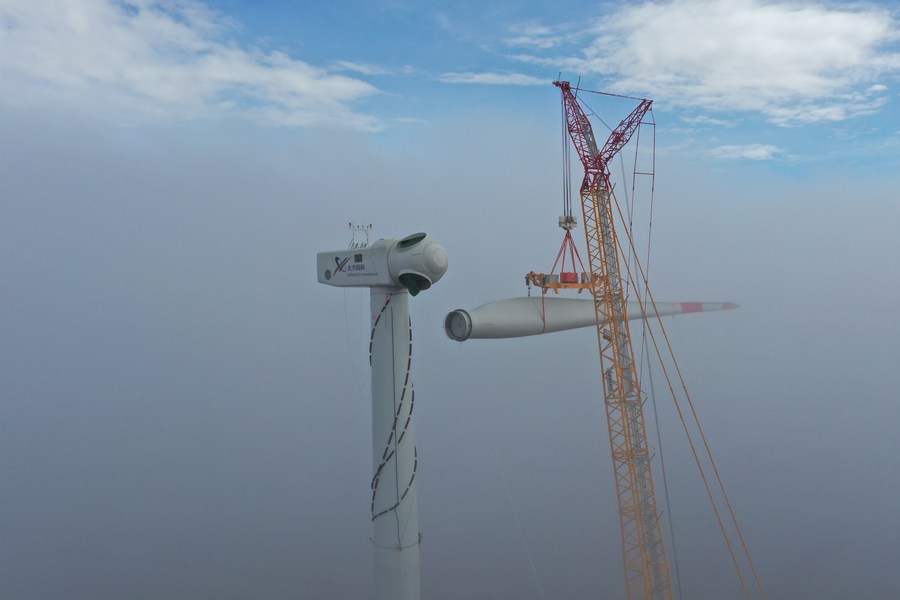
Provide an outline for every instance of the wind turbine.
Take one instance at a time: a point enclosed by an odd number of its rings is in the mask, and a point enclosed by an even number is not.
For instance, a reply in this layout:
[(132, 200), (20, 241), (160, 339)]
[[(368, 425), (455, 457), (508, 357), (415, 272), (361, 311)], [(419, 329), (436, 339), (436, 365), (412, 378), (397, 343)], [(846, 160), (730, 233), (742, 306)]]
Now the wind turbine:
[(443, 276), (448, 266), (447, 254), (443, 247), (424, 233), (416, 233), (401, 239), (380, 239), (371, 245), (351, 243), (351, 249), (317, 253), (317, 278), (320, 283), (340, 287), (370, 287), (371, 333), (369, 348), (371, 369), (373, 474), (371, 482), (371, 509), (375, 570), (375, 600), (420, 600), (419, 550), (420, 540), (416, 495), (417, 456), (413, 420), (414, 394), (411, 375), (412, 333), (408, 303), (409, 297), (429, 288)]

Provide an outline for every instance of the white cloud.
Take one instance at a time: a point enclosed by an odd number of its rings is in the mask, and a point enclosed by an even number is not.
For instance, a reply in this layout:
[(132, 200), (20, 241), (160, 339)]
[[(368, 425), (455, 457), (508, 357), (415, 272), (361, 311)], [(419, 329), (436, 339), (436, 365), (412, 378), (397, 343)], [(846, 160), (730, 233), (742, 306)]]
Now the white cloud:
[(355, 72), (364, 75), (372, 76), (373, 75), (383, 75), (391, 73), (390, 69), (381, 66), (363, 63), (359, 63), (348, 61), (336, 61), (332, 66), (333, 70)]
[(720, 146), (712, 150), (712, 154), (715, 158), (726, 159), (773, 160), (777, 155), (785, 153), (782, 149), (774, 145), (756, 144), (748, 145), (726, 145)]
[(389, 66), (367, 63), (340, 60), (329, 64), (329, 70), (336, 72), (353, 72), (365, 76), (380, 76), (413, 75), (419, 73), (419, 69), (413, 65)]
[(327, 72), (281, 53), (241, 48), (227, 37), (234, 27), (230, 20), (195, 0), (161, 2), (154, 0), (5, 0), (0, 9), (0, 74), (3, 80), (2, 101), (19, 105), (48, 104), (110, 117), (131, 118), (153, 115), (182, 118), (240, 114), (275, 124), (307, 126), (330, 122), (361, 129), (378, 129), (380, 125), (376, 118), (353, 111), (352, 103), (377, 93), (376, 89), (364, 81)]
[(717, 110), (758, 111), (777, 124), (789, 125), (801, 122), (841, 120), (876, 109), (884, 100), (885, 87), (875, 83), (880, 76), (900, 72), (900, 54), (896, 46), (900, 29), (889, 11), (866, 5), (835, 5), (808, 1), (768, 2), (761, 0), (674, 0), (630, 5), (606, 16), (593, 27), (595, 41), (585, 50), (582, 58), (564, 60), (568, 67), (584, 74), (601, 75), (611, 79), (614, 89), (665, 99), (668, 104)]
[(558, 46), (562, 41), (562, 37), (555, 31), (551, 28), (540, 24), (536, 22), (529, 22), (514, 25), (509, 28), (509, 35), (503, 39), (505, 44), (511, 46), (522, 46), (531, 47), (539, 49), (549, 49)]
[(735, 123), (731, 121), (725, 121), (727, 120), (713, 118), (705, 115), (699, 115), (695, 116), (687, 116), (680, 118), (683, 122), (694, 125), (710, 125), (724, 127), (734, 127)]
[(521, 74), (507, 74), (487, 72), (479, 73), (466, 72), (462, 73), (449, 72), (444, 74), (439, 77), (439, 81), (446, 83), (461, 84), (480, 84), (503, 85), (545, 85), (549, 83), (549, 80), (534, 77)]

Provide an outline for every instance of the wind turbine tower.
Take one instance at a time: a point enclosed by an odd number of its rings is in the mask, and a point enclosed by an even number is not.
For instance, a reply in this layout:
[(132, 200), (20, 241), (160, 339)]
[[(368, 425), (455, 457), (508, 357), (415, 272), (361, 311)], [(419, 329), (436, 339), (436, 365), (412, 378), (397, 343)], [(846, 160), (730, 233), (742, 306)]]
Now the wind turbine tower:
[(417, 455), (415, 444), (413, 413), (415, 399), (411, 377), (412, 333), (408, 302), (409, 297), (429, 288), (443, 276), (448, 266), (447, 254), (442, 246), (421, 232), (399, 239), (381, 239), (371, 245), (351, 243), (350, 249), (317, 253), (317, 278), (320, 283), (340, 287), (370, 287), (371, 333), (369, 348), (371, 369), (373, 473), (371, 484), (371, 511), (375, 567), (375, 600), (420, 600), (419, 551), (420, 540), (416, 494)]

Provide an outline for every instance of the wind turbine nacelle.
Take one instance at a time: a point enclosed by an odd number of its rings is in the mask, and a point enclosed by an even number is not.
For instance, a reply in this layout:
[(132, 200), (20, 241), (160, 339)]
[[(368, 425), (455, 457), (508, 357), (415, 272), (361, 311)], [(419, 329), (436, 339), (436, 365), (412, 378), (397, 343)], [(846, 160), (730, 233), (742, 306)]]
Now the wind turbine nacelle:
[(340, 287), (400, 287), (406, 289), (413, 296), (430, 287), (442, 277), (448, 266), (447, 254), (443, 247), (424, 233), (416, 233), (399, 240), (393, 239), (380, 239), (368, 247), (317, 253), (317, 278), (320, 283)]

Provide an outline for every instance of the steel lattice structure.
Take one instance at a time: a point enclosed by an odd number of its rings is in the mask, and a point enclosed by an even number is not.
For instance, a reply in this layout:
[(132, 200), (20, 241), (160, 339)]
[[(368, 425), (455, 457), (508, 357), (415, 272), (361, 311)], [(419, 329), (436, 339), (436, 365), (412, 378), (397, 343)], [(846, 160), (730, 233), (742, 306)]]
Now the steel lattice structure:
[(555, 81), (554, 85), (561, 89), (567, 129), (584, 167), (585, 174), (580, 191), (590, 273), (590, 289), (594, 300), (605, 404), (616, 485), (627, 596), (628, 600), (671, 600), (672, 594), (668, 566), (655, 497), (651, 467), (651, 455), (642, 407), (643, 398), (638, 381), (632, 341), (626, 313), (626, 301), (620, 273), (617, 241), (613, 215), (613, 194), (608, 163), (627, 143), (651, 107), (652, 101), (644, 99), (611, 134), (603, 147), (598, 147), (588, 118), (578, 101), (569, 82)]

